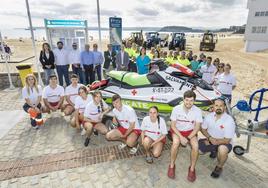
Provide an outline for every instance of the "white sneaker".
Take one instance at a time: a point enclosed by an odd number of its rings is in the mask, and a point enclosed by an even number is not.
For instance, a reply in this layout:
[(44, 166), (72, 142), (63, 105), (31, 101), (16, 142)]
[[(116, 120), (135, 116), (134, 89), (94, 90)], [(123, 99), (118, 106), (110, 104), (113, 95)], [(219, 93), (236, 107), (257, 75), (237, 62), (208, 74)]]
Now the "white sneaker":
[(135, 146), (137, 147), (132, 147), (130, 150), (129, 154), (133, 155), (137, 153), (139, 145)]
[(86, 134), (86, 131), (83, 127), (81, 131), (81, 136), (82, 136)]
[(119, 146), (118, 144), (118, 147), (120, 150), (125, 148), (127, 145), (123, 143), (122, 142)]

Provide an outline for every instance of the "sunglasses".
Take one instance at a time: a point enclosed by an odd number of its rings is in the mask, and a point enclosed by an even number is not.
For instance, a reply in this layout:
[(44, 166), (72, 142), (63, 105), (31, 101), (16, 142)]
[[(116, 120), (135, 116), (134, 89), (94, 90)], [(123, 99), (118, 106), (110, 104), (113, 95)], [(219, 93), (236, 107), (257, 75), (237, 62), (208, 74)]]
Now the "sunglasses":
[(97, 109), (98, 109), (98, 113), (102, 112), (101, 111), (100, 106), (98, 106)]
[(224, 68), (224, 66), (217, 66), (220, 68)]

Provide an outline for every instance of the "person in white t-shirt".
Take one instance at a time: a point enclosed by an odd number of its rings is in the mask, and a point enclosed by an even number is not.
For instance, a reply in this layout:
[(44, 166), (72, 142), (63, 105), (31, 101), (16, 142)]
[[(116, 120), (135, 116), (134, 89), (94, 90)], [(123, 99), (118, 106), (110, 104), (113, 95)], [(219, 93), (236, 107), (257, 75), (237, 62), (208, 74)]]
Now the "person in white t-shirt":
[(231, 104), (232, 94), (232, 90), (234, 90), (236, 86), (236, 80), (234, 76), (230, 73), (231, 67), (231, 65), (230, 64), (226, 64), (224, 68), (224, 73), (219, 76), (218, 80), (218, 84), (217, 88), (222, 94), (222, 95), (228, 99)]
[(207, 57), (207, 61), (206, 65), (203, 65), (200, 70), (200, 71), (202, 74), (202, 79), (208, 83), (208, 84), (212, 84), (213, 82), (213, 76), (217, 69), (216, 68), (212, 63), (212, 59), (211, 57)]
[(57, 111), (58, 109), (63, 110), (64, 94), (64, 88), (61, 86), (57, 84), (57, 79), (56, 75), (51, 75), (49, 78), (49, 85), (44, 88), (43, 91), (43, 100), (45, 105), (44, 110), (44, 112), (48, 113)]
[(191, 162), (188, 171), (188, 175), (187, 179), (191, 182), (195, 181), (196, 177), (195, 168), (198, 157), (198, 145), (197, 134), (200, 128), (202, 121), (203, 121), (202, 116), (202, 112), (199, 108), (194, 105), (194, 102), (196, 98), (196, 94), (191, 90), (189, 90), (184, 93), (183, 100), (183, 104), (177, 106), (173, 108), (172, 113), (170, 118), (171, 120), (171, 127), (170, 131), (173, 141), (171, 149), (171, 159), (170, 164), (168, 170), (168, 177), (174, 180), (175, 176), (175, 162), (177, 157), (178, 149), (180, 145), (185, 146), (189, 143), (191, 146)]
[(41, 109), (42, 107), (41, 102), (42, 94), (42, 90), (41, 86), (37, 84), (37, 80), (35, 76), (32, 74), (28, 74), (26, 77), (25, 83), (25, 87), (22, 90), (22, 95), (25, 100), (25, 104), (23, 106), (24, 111), (28, 113), (29, 113), (32, 127), (38, 129), (38, 126), (36, 125), (41, 125), (43, 124), (42, 113), (41, 115), (42, 110)]
[(120, 95), (116, 94), (112, 97), (112, 103), (114, 108), (113, 111), (114, 115), (115, 115), (113, 119), (113, 124), (117, 125), (117, 128), (113, 129), (106, 134), (106, 139), (110, 141), (119, 141), (123, 142), (119, 145), (119, 149), (123, 149), (127, 146), (131, 148), (130, 153), (130, 154), (134, 154), (137, 152), (138, 148), (137, 142), (139, 137), (141, 133), (140, 127), (137, 116), (133, 108), (127, 105), (122, 104), (121, 98)]
[(90, 141), (90, 137), (92, 133), (94, 130), (99, 131), (95, 133), (97, 134), (99, 132), (104, 135), (108, 132), (108, 130), (106, 126), (102, 123), (102, 119), (105, 114), (110, 111), (110, 109), (108, 105), (103, 101), (102, 96), (100, 91), (95, 91), (92, 93), (93, 99), (93, 101), (92, 101), (88, 104), (87, 105), (84, 112), (84, 127), (86, 131), (86, 135), (87, 137), (84, 144), (85, 146), (86, 147), (87, 147)]
[(223, 166), (228, 158), (228, 153), (232, 151), (233, 139), (235, 135), (235, 129), (236, 125), (232, 117), (225, 112), (226, 107), (225, 104), (224, 99), (217, 99), (214, 103), (214, 111), (206, 116), (202, 125), (201, 130), (202, 134), (207, 138), (199, 140), (199, 149), (201, 153), (211, 152), (210, 157), (213, 158), (217, 157), (218, 163), (215, 168), (213, 172), (211, 173), (211, 177), (215, 178), (219, 177), (222, 171)]
[(92, 101), (93, 101), (91, 94), (88, 94), (87, 88), (83, 85), (79, 87), (78, 92), (79, 96), (75, 98), (75, 107), (74, 105), (75, 110), (74, 115), (71, 120), (71, 126), (75, 128), (79, 131), (80, 131), (81, 127), (80, 125), (83, 124), (84, 118), (84, 112), (87, 105), (88, 104)]
[(161, 154), (163, 147), (166, 142), (167, 129), (165, 121), (162, 117), (159, 116), (158, 109), (156, 106), (152, 106), (149, 110), (149, 116), (144, 117), (143, 122), (142, 120), (141, 131), (142, 129), (141, 138), (142, 144), (144, 147), (146, 154), (146, 162), (149, 163), (153, 163), (153, 159), (151, 155), (152, 152), (153, 157), (159, 157)]
[(64, 113), (66, 116), (70, 115), (74, 112), (75, 108), (74, 109), (75, 104), (75, 100), (78, 96), (78, 89), (80, 88), (81, 84), (78, 83), (78, 76), (76, 74), (72, 74), (71, 77), (71, 84), (67, 87), (65, 89), (65, 97), (67, 104), (64, 105)]
[(219, 76), (224, 73), (224, 68), (225, 64), (223, 63), (219, 63), (217, 67), (217, 71), (214, 73), (213, 80), (213, 84), (215, 88), (216, 86), (216, 89), (219, 83)]

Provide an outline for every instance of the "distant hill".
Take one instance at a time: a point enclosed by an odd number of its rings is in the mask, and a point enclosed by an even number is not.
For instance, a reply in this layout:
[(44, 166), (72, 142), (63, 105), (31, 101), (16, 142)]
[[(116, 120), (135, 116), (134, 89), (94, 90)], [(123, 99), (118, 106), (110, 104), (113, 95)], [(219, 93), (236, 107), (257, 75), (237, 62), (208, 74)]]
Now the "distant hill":
[(162, 27), (159, 31), (166, 32), (204, 32), (204, 30), (200, 29), (194, 29), (189, 27), (181, 26), (164, 26), (166, 27)]

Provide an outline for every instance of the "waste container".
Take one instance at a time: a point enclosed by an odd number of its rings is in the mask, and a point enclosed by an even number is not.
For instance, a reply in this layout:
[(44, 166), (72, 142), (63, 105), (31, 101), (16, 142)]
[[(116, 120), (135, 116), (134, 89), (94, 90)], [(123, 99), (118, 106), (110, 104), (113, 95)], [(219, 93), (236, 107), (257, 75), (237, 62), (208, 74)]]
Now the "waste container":
[(25, 85), (25, 79), (28, 74), (32, 74), (33, 73), (32, 68), (32, 64), (21, 63), (17, 65), (16, 68), (18, 69), (22, 84), (23, 88)]

